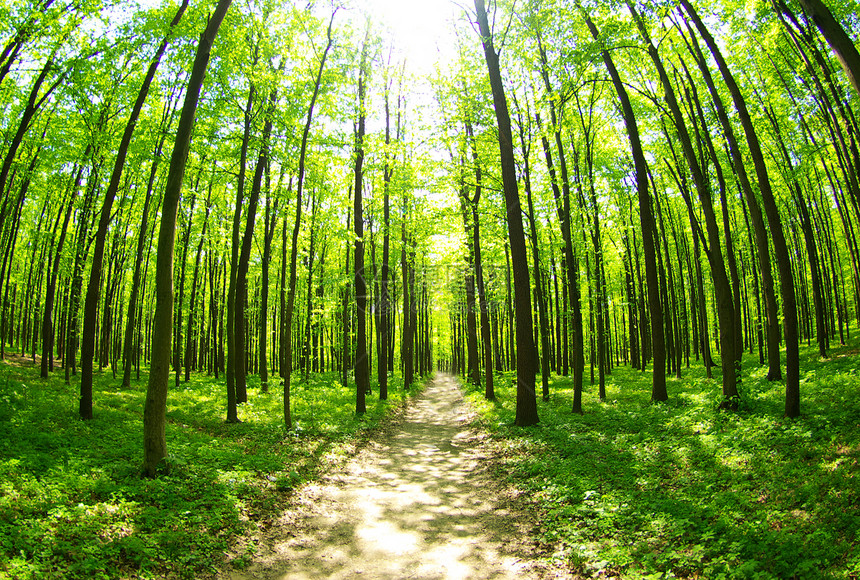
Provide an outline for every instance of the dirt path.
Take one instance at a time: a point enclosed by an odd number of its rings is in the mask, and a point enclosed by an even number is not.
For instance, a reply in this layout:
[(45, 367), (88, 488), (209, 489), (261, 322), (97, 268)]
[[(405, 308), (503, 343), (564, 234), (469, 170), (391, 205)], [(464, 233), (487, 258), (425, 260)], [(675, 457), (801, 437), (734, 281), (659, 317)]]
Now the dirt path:
[(442, 374), (413, 402), (402, 424), (390, 433), (383, 444), (374, 444), (360, 453), (341, 470), (299, 491), (295, 510), (284, 514), (279, 524), (260, 539), (257, 557), (248, 569), (226, 575), (231, 580), (261, 579), (396, 578), (433, 579), (542, 578), (558, 576), (540, 564), (530, 561), (535, 548), (527, 536), (534, 524), (495, 482), (485, 468), (487, 456), (474, 432), (467, 429), (468, 411), (454, 378)]

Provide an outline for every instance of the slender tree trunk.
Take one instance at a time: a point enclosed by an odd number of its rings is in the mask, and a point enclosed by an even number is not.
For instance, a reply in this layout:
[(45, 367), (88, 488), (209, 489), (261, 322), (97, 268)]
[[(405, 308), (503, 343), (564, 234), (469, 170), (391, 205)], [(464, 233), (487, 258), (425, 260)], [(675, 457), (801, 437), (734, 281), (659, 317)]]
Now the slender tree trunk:
[(774, 254), (780, 274), (780, 285), (783, 308), (784, 332), (786, 351), (786, 377), (785, 416), (794, 418), (800, 414), (799, 366), (799, 349), (796, 299), (790, 254), (787, 246), (777, 205), (772, 191), (765, 161), (746, 103), (734, 78), (717, 45), (688, 0), (680, 0), (683, 6), (692, 19), (702, 37), (708, 45), (733, 99), (741, 123), (744, 129), (750, 154), (755, 168), (764, 208), (770, 229), (774, 250)]
[[(523, 159), (523, 180), (527, 201), (529, 226), (532, 239), (532, 256), (534, 272), (537, 277), (541, 271), (540, 266), (537, 230), (531, 185), (530, 164), (529, 160), (531, 135), (526, 135), (526, 124), (529, 117), (528, 112), (524, 118), (518, 111), (518, 119), (520, 126), (520, 142)], [(550, 365), (549, 325), (546, 302), (543, 285), (538, 281), (535, 287), (539, 318), (541, 347), (540, 360), (541, 369), (542, 397), (544, 401), (549, 401), (549, 387), (548, 380), (551, 372)], [(551, 163), (550, 156), (547, 163)]]
[[(653, 360), (652, 402), (668, 400), (666, 389), (665, 372), (666, 358), (663, 325), (663, 316), (658, 292), (659, 284), (657, 268), (654, 215), (648, 190), (647, 166), (640, 140), (637, 122), (625, 87), (608, 52), (602, 51), (603, 59), (619, 98), (634, 160), (639, 208), (648, 290), (648, 301), (651, 326), (651, 341)], [(600, 38), (599, 31), (587, 15), (583, 15), (590, 31), (596, 41)]]
[(173, 364), (175, 376), (175, 385), (178, 389), (180, 382), (182, 361), (181, 357), (182, 349), (182, 312), (184, 301), (187, 259), (194, 212), (199, 185), (200, 174), (203, 170), (202, 166), (197, 177), (191, 197), (187, 223), (184, 233), (180, 241), (181, 253), (178, 279), (178, 300), (175, 301), (173, 349)]
[(414, 379), (413, 354), (413, 339), (414, 331), (412, 314), (414, 297), (414, 288), (410, 281), (411, 263), (408, 256), (409, 252), (408, 247), (410, 240), (406, 228), (406, 224), (409, 214), (407, 206), (408, 200), (404, 195), (404, 206), (402, 211), (401, 234), (401, 273), (403, 281), (403, 317), (401, 347), (401, 360), (403, 365), (404, 389), (410, 389)]
[(354, 209), (353, 222), (355, 238), (354, 263), (354, 279), (357, 315), (356, 326), (356, 362), (355, 367), (356, 389), (356, 414), (366, 413), (365, 393), (369, 390), (369, 373), (366, 322), (367, 289), (364, 268), (364, 250), (363, 183), (364, 143), (366, 115), (365, 111), (366, 77), (366, 70), (368, 46), (368, 38), (365, 38), (358, 76), (358, 106), (355, 139), (354, 190)]
[(150, 206), (163, 145), (170, 124), (168, 120), (172, 118), (175, 111), (175, 102), (172, 98), (165, 106), (162, 118), (162, 126), (165, 130), (159, 139), (154, 152), (141, 219), (137, 243), (136, 255), (131, 294), (129, 298), (125, 336), (122, 388), (127, 390), (130, 386), (132, 361), (135, 345), (135, 338), (138, 334), (134, 331), (138, 326), (138, 320), (136, 316), (140, 300), (141, 272), (141, 266), (143, 262), (145, 242), (150, 239), (149, 222)]
[[(472, 246), (474, 255), (475, 273), (475, 278), (481, 315), (481, 338), (483, 346), (485, 396), (486, 400), (494, 400), (495, 396), (493, 380), (493, 356), (489, 317), (489, 308), (485, 289), (480, 236), (480, 222), (478, 207), (482, 192), (482, 175), (480, 162), (471, 124), (467, 121), (466, 129), (467, 135), (471, 148), (475, 174), (475, 195), (468, 200), (471, 211), (472, 235)], [(548, 390), (543, 394), (548, 397)]]
[(179, 122), (164, 195), (157, 259), (156, 282), (156, 304), (152, 342), (152, 360), (144, 411), (144, 457), (142, 471), (146, 477), (156, 476), (159, 464), (167, 455), (165, 427), (166, 423), (166, 401), (169, 381), (170, 349), (173, 308), (173, 255), (177, 212), (196, 109), (210, 56), (211, 46), (232, 0), (219, 0), (200, 39), (186, 92), (186, 96)]
[[(720, 346), (723, 376), (723, 395), (727, 406), (736, 407), (737, 402), (732, 400), (738, 396), (737, 385), (740, 369), (740, 353), (736, 351), (736, 333), (741, 331), (735, 327), (735, 306), (733, 302), (731, 285), (727, 276), (721, 248), (722, 239), (713, 207), (710, 189), (698, 160), (687, 126), (672, 84), (664, 68), (660, 57), (641, 18), (630, 0), (626, 1), (658, 73), (664, 93), (664, 97), (672, 115), (675, 128), (697, 192), (704, 217), (707, 233), (707, 241), (702, 240), (713, 278), (720, 329)], [(703, 236), (698, 224), (694, 223), (694, 235)], [(681, 187), (682, 194), (686, 192), (685, 188)], [(689, 215), (694, 216), (692, 210)]]
[(852, 40), (827, 7), (822, 0), (799, 0), (800, 4), (818, 28), (833, 51), (855, 90), (860, 96), (860, 54)]
[(201, 259), (204, 242), (205, 242), (211, 208), (211, 199), (214, 182), (214, 172), (215, 166), (213, 162), (213, 175), (210, 181), (206, 204), (204, 222), (195, 256), (195, 263), (191, 289), (186, 327), (186, 346), (184, 356), (185, 383), (190, 380), (190, 372), (193, 361), (192, 356), (194, 342), (192, 339), (192, 330), (194, 321), (197, 292)]
[[(465, 175), (461, 175), (460, 182), (460, 204), (467, 250), (466, 254), (465, 275), (464, 280), (466, 296), (466, 336), (467, 358), (467, 381), (478, 388), (481, 384), (477, 332), (477, 309), (475, 297), (474, 252), (474, 236), (473, 231), (474, 225), (471, 221), (471, 213), (468, 208), (469, 199), (465, 179)], [(466, 169), (461, 158), (461, 173)]]
[[(53, 326), (54, 308), (53, 308), (60, 261), (70, 219), (74, 205), (72, 197), (65, 204), (65, 215), (56, 248), (53, 264), (49, 266), (48, 282), (45, 299), (42, 326), (42, 355), (40, 376), (44, 378), (48, 377), (49, 370), (53, 371), (54, 330)], [(81, 165), (75, 173), (70, 192), (75, 193), (79, 186), (83, 165)], [(58, 222), (63, 211), (62, 207), (57, 217)], [(35, 346), (33, 352), (35, 353)]]
[[(264, 125), (260, 150), (253, 176), (246, 215), (246, 223), (237, 270), (237, 296), (242, 301), (247, 295), (247, 277), (251, 248), (253, 241), (257, 208), (261, 191), (264, 171), (269, 162), (269, 145), (273, 122), (272, 119), (277, 101), (277, 94), (275, 90), (270, 94)], [(238, 363), (245, 360), (245, 307), (236, 308), (236, 320), (234, 324), (235, 334), (234, 338), (236, 354), (236, 380), (237, 402), (243, 402), (247, 400), (244, 377), (246, 365)]]
[(327, 30), (327, 44), (321, 58), (303, 132), (298, 167), (295, 220), (292, 235), (292, 244), (290, 262), (290, 274), (286, 310), (284, 340), (284, 364), (283, 368), (284, 378), (283, 392), (284, 420), (287, 429), (292, 429), (292, 424), (290, 402), (290, 388), (293, 365), (292, 340), (293, 342), (292, 325), (296, 289), (298, 240), (301, 224), (302, 191), (303, 192), (308, 139), (313, 118), (313, 111), (319, 92), (326, 59), (333, 43), (332, 32), (335, 10), (332, 14)]
[[(97, 161), (93, 162), (81, 206), (78, 213), (78, 226), (73, 277), (72, 281), (71, 298), (67, 315), (67, 323), (70, 328), (67, 342), (68, 356), (65, 371), (65, 382), (69, 384), (70, 373), (76, 375), (76, 366), (75, 359), (78, 347), (79, 333), (79, 324), (78, 320), (80, 304), (80, 297), (83, 285), (83, 270), (88, 250), (88, 244), (87, 239), (90, 226), (90, 219), (96, 188), (101, 167)], [(89, 410), (90, 416), (92, 411), (92, 393), (90, 388), (89, 392), (81, 391), (81, 398), (84, 402), (79, 402), (79, 409)], [(98, 157), (98, 151), (93, 154), (94, 159)]]
[(499, 131), (498, 137), (503, 185), (506, 209), (506, 218), (511, 246), (516, 307), (516, 338), (518, 355), (517, 376), (517, 398), (515, 424), (519, 426), (529, 426), (539, 422), (537, 411), (535, 387), (535, 374), (536, 370), (535, 351), (532, 332), (531, 297), (527, 255), (513, 149), (511, 124), (499, 64), (499, 56), (495, 49), (483, 0), (475, 0), (479, 28), (492, 91), (495, 111)]
[(390, 261), (390, 186), (393, 172), (388, 149), (391, 143), (390, 132), (390, 115), (389, 92), (386, 88), (384, 97), (385, 111), (385, 141), (386, 149), (384, 157), (383, 174), (383, 240), (379, 304), (380, 311), (378, 331), (379, 351), (377, 375), (379, 394), (380, 400), (387, 400), (388, 396), (389, 342), (389, 336), (391, 332), (391, 300), (389, 295)]
[(118, 190), (128, 151), (138, 118), (144, 104), (161, 59), (167, 47), (175, 27), (181, 19), (188, 5), (188, 0), (183, 0), (172, 21), (168, 33), (162, 41), (150, 65), (143, 83), (139, 91), (124, 131), (118, 150), (109, 184), (104, 197), (94, 243), (92, 262), (85, 300), (81, 350), (81, 395), (79, 413), (82, 419), (92, 419), (92, 404), (93, 362), (95, 346), (96, 321), (103, 263), (104, 247), (111, 216), (111, 209)]
[[(244, 353), (244, 347), (237, 352), (236, 325), (236, 304), (244, 299), (237, 285), (237, 273), (239, 260), (241, 219), (244, 194), (247, 159), (252, 119), (252, 110), (256, 93), (255, 83), (251, 82), (244, 114), (244, 126), (242, 143), (240, 151), (239, 168), (235, 207), (233, 217), (231, 241), (231, 253), (228, 288), (226, 298), (226, 335), (227, 357), (225, 370), (227, 395), (227, 423), (239, 423), (237, 405), (240, 401), (237, 374), (244, 378), (244, 361), (240, 353)], [(237, 373), (237, 365), (241, 367), (241, 372)]]
[[(279, 200), (275, 198), (274, 205), (270, 202), (272, 196), (270, 167), (266, 165), (266, 202), (264, 224), (264, 244), (262, 264), (261, 313), (259, 324), (259, 336), (260, 350), (259, 373), (261, 384), (261, 391), (266, 394), (269, 390), (268, 381), (269, 368), (268, 359), (268, 323), (269, 309), (268, 305), (271, 249), (277, 222)], [(283, 169), (276, 188), (280, 189), (283, 177)]]

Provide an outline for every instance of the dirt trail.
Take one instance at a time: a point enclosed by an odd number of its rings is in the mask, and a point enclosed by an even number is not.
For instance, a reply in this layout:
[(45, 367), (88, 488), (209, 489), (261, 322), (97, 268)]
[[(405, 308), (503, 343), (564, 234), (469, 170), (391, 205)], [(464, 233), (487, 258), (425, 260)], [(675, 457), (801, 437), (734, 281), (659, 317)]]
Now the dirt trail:
[(527, 537), (534, 524), (528, 514), (522, 512), (485, 469), (487, 453), (468, 426), (468, 411), (454, 378), (442, 374), (411, 405), (402, 423), (381, 442), (365, 449), (340, 470), (318, 483), (299, 490), (295, 510), (285, 513), (278, 524), (259, 539), (258, 556), (247, 570), (228, 573), (229, 580), (353, 578), (374, 579), (408, 578), (425, 579), (545, 578), (558, 576), (543, 565), (531, 561), (536, 546)]

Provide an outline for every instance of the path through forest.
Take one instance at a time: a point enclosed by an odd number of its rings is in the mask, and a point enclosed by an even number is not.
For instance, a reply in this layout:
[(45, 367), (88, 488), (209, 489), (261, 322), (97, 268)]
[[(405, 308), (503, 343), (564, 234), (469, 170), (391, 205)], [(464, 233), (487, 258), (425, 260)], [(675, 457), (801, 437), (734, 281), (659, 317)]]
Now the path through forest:
[(257, 557), (248, 569), (223, 576), (231, 580), (272, 579), (372, 578), (459, 579), (560, 577), (543, 563), (533, 561), (536, 547), (528, 535), (535, 523), (512, 494), (495, 481), (486, 466), (492, 456), (478, 434), (468, 427), (469, 412), (454, 378), (441, 374), (413, 401), (402, 422), (378, 443), (371, 444), (343, 467), (316, 484), (306, 486), (297, 493), (295, 506), (259, 539)]

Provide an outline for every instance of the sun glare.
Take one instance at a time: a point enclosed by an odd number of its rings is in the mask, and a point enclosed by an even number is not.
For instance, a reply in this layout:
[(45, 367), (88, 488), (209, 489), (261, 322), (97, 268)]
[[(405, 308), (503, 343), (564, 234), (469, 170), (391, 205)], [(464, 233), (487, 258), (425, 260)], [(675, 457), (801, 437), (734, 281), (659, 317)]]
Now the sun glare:
[(432, 0), (414, 1), (392, 0), (364, 0), (358, 3), (380, 28), (384, 38), (390, 39), (396, 53), (405, 58), (409, 69), (414, 75), (427, 76), (434, 72), (437, 62), (444, 63), (454, 54), (454, 23), (463, 11), (453, 0)]

